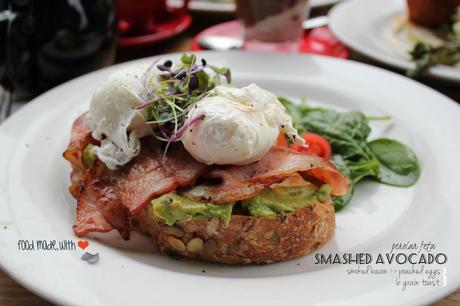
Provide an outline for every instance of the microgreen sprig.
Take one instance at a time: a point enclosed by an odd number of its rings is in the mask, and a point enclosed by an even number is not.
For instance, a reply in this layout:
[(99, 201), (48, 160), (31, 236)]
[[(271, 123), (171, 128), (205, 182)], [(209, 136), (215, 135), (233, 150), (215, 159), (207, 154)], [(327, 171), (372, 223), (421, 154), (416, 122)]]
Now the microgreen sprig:
[[(203, 59), (198, 63), (196, 56), (192, 54), (183, 54), (178, 65), (174, 65), (171, 60), (156, 60), (150, 65), (144, 75), (144, 84), (146, 96), (139, 95), (143, 102), (136, 107), (137, 111), (145, 110), (147, 114), (147, 123), (152, 126), (154, 136), (161, 141), (167, 142), (167, 148), (171, 142), (179, 141), (186, 129), (204, 118), (204, 116), (200, 116), (193, 118), (187, 118), (187, 114), (192, 107), (200, 100), (212, 94), (212, 90), (219, 84), (231, 84), (231, 71), (227, 68), (221, 68), (210, 65)], [(155, 66), (160, 72), (159, 79), (154, 88), (148, 81), (148, 75)]]

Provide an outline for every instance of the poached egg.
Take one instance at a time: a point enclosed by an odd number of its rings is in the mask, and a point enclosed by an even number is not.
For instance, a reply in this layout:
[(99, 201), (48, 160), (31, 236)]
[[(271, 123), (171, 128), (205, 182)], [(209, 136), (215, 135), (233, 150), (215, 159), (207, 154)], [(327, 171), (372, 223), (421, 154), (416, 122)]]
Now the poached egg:
[(95, 147), (94, 152), (100, 160), (104, 162), (108, 168), (113, 170), (120, 166), (124, 165), (139, 153), (140, 147), (139, 138), (152, 134), (152, 129), (146, 122), (146, 110), (137, 110), (136, 106), (140, 105), (144, 100), (149, 98), (149, 89), (155, 88), (158, 83), (160, 71), (155, 67), (149, 67), (148, 63), (143, 65), (132, 65), (117, 71), (110, 75), (95, 92), (90, 102), (89, 117), (89, 128), (92, 132), (92, 136), (97, 140), (102, 141), (100, 147)]
[(304, 146), (304, 142), (293, 127), (291, 118), (286, 112), (284, 107), (274, 95), (254, 84), (241, 88), (221, 86), (216, 87), (211, 95), (202, 99), (187, 114), (188, 121), (203, 115), (203, 119), (198, 121), (186, 130), (182, 137), (182, 142), (187, 151), (197, 160), (208, 165), (213, 164), (226, 165), (224, 164), (243, 165), (258, 161), (266, 154), (275, 143), (280, 132), (284, 132)]

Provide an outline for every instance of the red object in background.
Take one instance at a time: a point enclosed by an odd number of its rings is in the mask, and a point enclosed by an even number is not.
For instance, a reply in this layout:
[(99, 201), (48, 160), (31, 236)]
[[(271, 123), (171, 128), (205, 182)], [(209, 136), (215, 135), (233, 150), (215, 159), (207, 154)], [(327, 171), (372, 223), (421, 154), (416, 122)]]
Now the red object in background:
[[(301, 53), (317, 54), (331, 56), (341, 58), (348, 58), (350, 53), (349, 49), (332, 35), (331, 31), (326, 27), (323, 27), (305, 31), (304, 37), (300, 44), (299, 49)], [(196, 36), (192, 43), (192, 50), (194, 51), (205, 50), (197, 43), (200, 39), (206, 36), (220, 36), (234, 38), (241, 38), (241, 26), (239, 21), (230, 21), (213, 26), (203, 31)]]
[(191, 24), (192, 19), (188, 12), (188, 6), (189, 0), (184, 1), (182, 8), (169, 8), (165, 0), (115, 0), (119, 18), (118, 25), (118, 30), (120, 37), (118, 43), (119, 47), (139, 47), (148, 46), (166, 40), (179, 34), (188, 28)]
[(301, 42), (300, 47), (301, 52), (307, 53), (314, 54), (326, 55), (341, 58), (348, 58), (350, 54), (349, 49), (343, 44), (333, 36), (332, 32), (326, 27), (321, 27), (305, 32), (304, 38)]

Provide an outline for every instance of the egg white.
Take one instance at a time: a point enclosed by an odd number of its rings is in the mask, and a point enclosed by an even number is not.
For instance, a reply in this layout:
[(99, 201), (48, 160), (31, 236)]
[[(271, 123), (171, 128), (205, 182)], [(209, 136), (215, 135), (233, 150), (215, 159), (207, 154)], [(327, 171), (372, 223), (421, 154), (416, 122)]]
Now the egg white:
[(206, 164), (217, 164), (224, 165), (228, 164), (241, 165), (248, 164), (260, 160), (270, 149), (276, 141), (280, 130), (302, 141), (293, 127), (291, 119), (277, 97), (254, 84), (242, 88), (220, 86), (215, 89), (211, 96), (205, 98), (198, 102), (194, 108), (187, 114), (188, 120), (204, 115), (204, 119), (199, 121), (186, 130), (182, 138), (182, 142), (187, 151), (197, 160)]
[(95, 92), (90, 103), (89, 120), (89, 128), (92, 132), (92, 137), (102, 142), (100, 146), (93, 149), (98, 158), (106, 164), (108, 168), (113, 169), (126, 164), (140, 152), (140, 145), (139, 138), (148, 135), (152, 133), (151, 127), (146, 123), (146, 115), (145, 110), (136, 110), (135, 107), (143, 103), (143, 97), (148, 98), (147, 88), (154, 89), (158, 81), (158, 76), (160, 72), (154, 67), (150, 70), (148, 64), (142, 65), (133, 65), (117, 71), (109, 76), (105, 81)]

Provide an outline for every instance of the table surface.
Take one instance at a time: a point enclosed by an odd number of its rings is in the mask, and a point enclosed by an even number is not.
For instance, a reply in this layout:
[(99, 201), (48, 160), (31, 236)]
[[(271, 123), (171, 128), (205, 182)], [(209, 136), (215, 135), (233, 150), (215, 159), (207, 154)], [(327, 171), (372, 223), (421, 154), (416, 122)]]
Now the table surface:
[[(125, 50), (117, 54), (116, 62), (123, 62), (128, 60), (161, 54), (178, 52), (190, 50), (193, 38), (202, 30), (214, 24), (231, 19), (231, 17), (218, 15), (210, 16), (196, 15), (192, 26), (182, 34), (172, 40), (150, 48), (141, 50)], [(24, 305), (33, 306), (48, 306), (53, 305), (29, 291), (16, 282), (0, 270), (0, 305), (5, 306), (20, 306)], [(441, 82), (428, 79), (422, 79), (421, 82), (439, 91), (455, 100), (456, 102), (460, 103), (460, 86), (457, 84), (446, 84)], [(432, 305), (435, 306), (460, 306), (460, 288), (456, 292)], [(382, 67), (382, 65), (353, 52), (350, 59)], [(325, 13), (325, 10), (314, 12), (314, 15), (321, 15)], [(389, 67), (384, 67), (384, 68), (399, 72)]]

